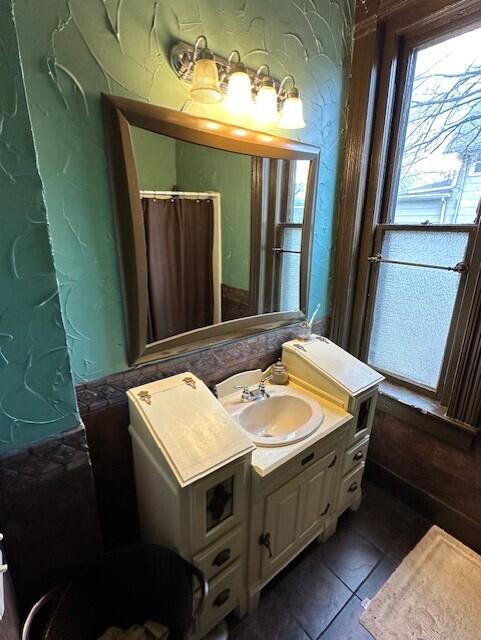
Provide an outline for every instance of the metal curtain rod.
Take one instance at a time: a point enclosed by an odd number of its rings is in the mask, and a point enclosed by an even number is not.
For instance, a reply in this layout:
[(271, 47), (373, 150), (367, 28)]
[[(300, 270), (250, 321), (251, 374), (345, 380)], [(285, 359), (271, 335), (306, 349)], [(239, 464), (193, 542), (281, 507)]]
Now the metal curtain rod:
[(216, 196), (219, 192), (192, 192), (170, 191), (166, 191), (140, 190), (140, 197), (151, 198), (170, 198), (174, 197), (195, 198), (211, 198)]
[(428, 268), (440, 270), (451, 271), (459, 273), (466, 273), (470, 267), (466, 263), (462, 262), (457, 263), (454, 267), (448, 266), (436, 265), (421, 263), (410, 262), (393, 260), (383, 258), (381, 254), (377, 254), (376, 256), (372, 256), (368, 257), (368, 262), (375, 264), (384, 263), (389, 264), (393, 264), (417, 267), (424, 268)]

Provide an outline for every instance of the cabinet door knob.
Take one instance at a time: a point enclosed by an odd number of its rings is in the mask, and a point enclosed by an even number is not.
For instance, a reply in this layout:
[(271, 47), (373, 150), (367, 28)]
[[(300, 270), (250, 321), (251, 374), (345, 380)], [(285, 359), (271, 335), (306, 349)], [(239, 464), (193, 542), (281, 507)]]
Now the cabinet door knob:
[(325, 509), (321, 514), (321, 516), (323, 516), (327, 514), (330, 508), (330, 503), (328, 503)]
[(262, 534), (259, 538), (259, 544), (267, 548), (269, 553), (269, 558), (273, 558), (271, 542), (271, 537), (270, 533), (265, 533), (267, 534)]
[(217, 554), (212, 563), (212, 565), (219, 567), (229, 560), (231, 555), (231, 551), (228, 547)]
[(349, 486), (348, 491), (352, 493), (356, 491), (358, 488), (358, 483), (356, 482), (354, 482)]
[(333, 459), (329, 465), (328, 464), (328, 468), (332, 468), (336, 465), (337, 459), (337, 455), (335, 455)]
[(353, 460), (354, 459), (356, 461), (361, 460), (363, 457), (363, 453), (362, 451), (358, 451), (354, 456)]
[(221, 591), (215, 599), (213, 603), (214, 606), (219, 607), (223, 605), (230, 597), (231, 590), (230, 589), (226, 589), (222, 591)]

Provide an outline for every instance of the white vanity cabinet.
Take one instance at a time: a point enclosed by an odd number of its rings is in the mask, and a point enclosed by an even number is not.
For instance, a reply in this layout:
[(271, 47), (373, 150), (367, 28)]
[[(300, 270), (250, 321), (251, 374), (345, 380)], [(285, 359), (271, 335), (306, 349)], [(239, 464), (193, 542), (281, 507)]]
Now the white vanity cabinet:
[(348, 508), (358, 509), (362, 496), (361, 487), (379, 385), (384, 378), (376, 371), (336, 345), (325, 337), (314, 336), (310, 341), (293, 340), (283, 345), (283, 363), (288, 367), (291, 378), (297, 383), (320, 394), (330, 401), (339, 405), (351, 414), (353, 418), (346, 435), (345, 448), (342, 454), (342, 474), (337, 496), (335, 508), (337, 517)]
[(252, 444), (203, 383), (191, 374), (186, 373), (129, 390), (130, 423), (138, 504), (142, 538), (147, 542), (164, 545), (177, 551), (180, 555), (200, 568), (209, 582), (209, 591), (194, 637), (201, 638), (235, 608), (245, 609), (247, 600), (247, 556), (248, 516)]
[[(251, 498), (251, 516), (248, 573), (250, 610), (256, 607), (261, 589), (304, 548), (316, 538), (323, 540), (329, 536), (336, 521), (336, 504), (342, 469), (342, 460), (348, 431), (350, 427), (350, 416), (344, 413), (326, 417), (335, 425), (332, 432), (313, 443), (274, 470), (261, 475), (262, 467), (253, 463)], [(258, 450), (254, 455), (259, 457), (261, 462), (264, 454)]]

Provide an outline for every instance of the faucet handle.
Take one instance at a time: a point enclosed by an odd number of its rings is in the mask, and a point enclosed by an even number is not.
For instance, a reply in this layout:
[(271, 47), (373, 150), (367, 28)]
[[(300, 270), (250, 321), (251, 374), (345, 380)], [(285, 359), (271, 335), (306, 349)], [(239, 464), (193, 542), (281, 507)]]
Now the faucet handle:
[(259, 384), (259, 389), (261, 390), (265, 390), (265, 383), (271, 380), (273, 376), (271, 375), (268, 376), (260, 381)]
[(253, 395), (251, 390), (250, 390), (248, 385), (235, 385), (234, 388), (237, 389), (242, 389), (241, 400), (241, 401), (245, 402), (251, 400)]

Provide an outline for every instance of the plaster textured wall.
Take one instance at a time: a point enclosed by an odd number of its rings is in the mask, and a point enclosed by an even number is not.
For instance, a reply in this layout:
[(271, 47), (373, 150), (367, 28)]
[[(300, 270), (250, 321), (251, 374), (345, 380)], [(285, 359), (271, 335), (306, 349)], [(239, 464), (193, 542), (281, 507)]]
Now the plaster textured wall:
[(79, 422), (60, 307), (59, 294), (50, 243), (41, 181), (38, 173), (23, 83), (13, 19), (8, 2), (0, 4), (0, 234), (1, 242), (0, 275), (0, 453), (50, 434), (70, 428)]
[(91, 379), (126, 368), (123, 320), (113, 224), (113, 218), (100, 105), (100, 92), (104, 91), (145, 100), (176, 109), (187, 107), (189, 111), (225, 120), (233, 120), (221, 107), (204, 109), (196, 105), (187, 106), (188, 88), (175, 78), (168, 64), (168, 48), (179, 37), (192, 43), (201, 32), (207, 36), (212, 49), (226, 56), (235, 47), (251, 67), (268, 62), (275, 77), (293, 73), (304, 97), (308, 127), (298, 137), (320, 146), (322, 155), (314, 246), (310, 306), (322, 302), (321, 314), (328, 312), (329, 282), (340, 136), (343, 123), (343, 88), (349, 66), (353, 0), (111, 0), (15, 0), (15, 15), (40, 171), (44, 184), (64, 318), (74, 373), (78, 381)]

